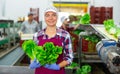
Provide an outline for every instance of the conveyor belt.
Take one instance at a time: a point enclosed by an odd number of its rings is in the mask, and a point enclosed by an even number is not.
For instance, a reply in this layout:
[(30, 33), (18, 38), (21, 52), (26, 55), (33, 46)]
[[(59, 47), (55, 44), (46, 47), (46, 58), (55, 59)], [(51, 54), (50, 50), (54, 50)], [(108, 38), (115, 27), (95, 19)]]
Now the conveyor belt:
[(92, 25), (92, 26), (96, 31), (102, 35), (107, 39), (113, 39), (117, 41), (118, 41), (118, 38), (114, 38), (116, 37), (113, 35), (111, 35), (105, 30), (104, 25)]
[(17, 63), (19, 59), (20, 60), (22, 56), (23, 58), (24, 52), (20, 47), (19, 47), (15, 49), (6, 55), (4, 57), (0, 58), (0, 65), (7, 65), (11, 66), (15, 64), (16, 64), (16, 61)]
[(0, 66), (0, 74), (34, 74), (34, 70), (30, 69), (26, 66)]

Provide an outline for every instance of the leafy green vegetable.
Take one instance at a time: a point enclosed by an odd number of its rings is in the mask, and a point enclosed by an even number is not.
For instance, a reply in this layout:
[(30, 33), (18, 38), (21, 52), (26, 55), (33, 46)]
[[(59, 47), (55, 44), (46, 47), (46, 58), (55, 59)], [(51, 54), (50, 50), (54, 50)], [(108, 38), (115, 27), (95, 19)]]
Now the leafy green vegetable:
[(118, 26), (114, 24), (114, 20), (113, 19), (109, 19), (107, 20), (106, 20), (102, 23), (104, 23), (104, 26), (106, 30), (109, 34), (114, 35), (117, 39), (119, 35), (120, 37), (120, 28), (118, 27), (116, 27)]
[[(58, 55), (62, 53), (62, 47), (58, 46), (53, 46), (55, 45), (51, 42), (46, 42), (43, 46), (45, 53), (40, 53), (42, 54), (46, 56), (46, 58), (45, 56), (43, 60), (45, 60), (45, 62), (41, 65), (50, 64), (57, 62), (57, 58), (60, 56)], [(41, 63), (41, 59), (39, 58), (38, 59)]]
[(82, 66), (81, 65), (81, 69), (78, 64), (74, 62), (71, 62), (73, 63), (69, 66), (65, 68), (70, 69), (76, 69), (76, 70), (75, 74), (89, 74), (91, 71), (91, 66), (87, 64)]
[(95, 34), (92, 34), (88, 35), (83, 35), (83, 38), (88, 41), (90, 41), (94, 43), (95, 43), (99, 42), (101, 38)]
[(35, 58), (35, 54), (33, 54), (34, 50), (34, 49), (36, 46), (35, 42), (32, 40), (26, 40), (28, 41), (24, 41), (23, 45), (22, 43), (22, 48), (27, 55), (33, 60)]
[(89, 74), (91, 71), (91, 66), (89, 65), (83, 65), (82, 67), (77, 69), (76, 72), (76, 74)]
[(73, 30), (73, 33), (77, 35), (79, 35), (79, 33), (85, 31), (81, 29), (75, 29), (77, 30)]
[(104, 23), (104, 26), (106, 30), (109, 34), (115, 34), (116, 32), (116, 28), (117, 28), (115, 24), (114, 25), (114, 20), (113, 19), (109, 19), (107, 20), (106, 20), (102, 23)]
[(62, 53), (62, 47), (60, 46), (56, 46), (51, 42), (46, 42), (43, 46), (39, 46), (36, 44), (35, 43), (33, 40), (27, 40), (29, 41), (25, 41), (22, 46), (22, 47), (25, 52), (31, 59), (35, 59), (35, 58), (42, 64), (40, 65), (51, 64), (57, 62), (57, 58), (60, 56), (58, 55)]
[(117, 27), (116, 32), (114, 35), (117, 39), (120, 35), (120, 28), (118, 28)]
[(82, 25), (86, 24), (90, 24), (90, 15), (87, 13), (83, 15), (80, 20), (80, 24), (84, 24)]
[(70, 66), (65, 67), (69, 69), (74, 69), (79, 67), (79, 65), (77, 63), (73, 62), (70, 64)]

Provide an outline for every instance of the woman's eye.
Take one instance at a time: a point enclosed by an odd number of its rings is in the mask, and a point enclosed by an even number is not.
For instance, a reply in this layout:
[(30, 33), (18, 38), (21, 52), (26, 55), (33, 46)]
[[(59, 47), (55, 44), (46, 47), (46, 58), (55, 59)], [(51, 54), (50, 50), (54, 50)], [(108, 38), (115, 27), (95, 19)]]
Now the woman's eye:
[(47, 15), (46, 13), (45, 17), (49, 17), (48, 13)]
[(45, 17), (56, 17), (58, 15), (56, 14), (46, 14)]
[(51, 15), (54, 16), (58, 16), (55, 14)]

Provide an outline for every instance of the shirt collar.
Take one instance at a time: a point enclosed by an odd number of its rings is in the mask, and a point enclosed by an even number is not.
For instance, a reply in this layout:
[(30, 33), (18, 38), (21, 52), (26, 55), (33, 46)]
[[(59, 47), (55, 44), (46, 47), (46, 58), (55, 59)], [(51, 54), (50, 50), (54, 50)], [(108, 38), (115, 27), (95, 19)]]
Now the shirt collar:
[[(46, 28), (44, 28), (44, 29), (38, 32), (38, 36), (45, 35), (45, 32)], [(56, 35), (61, 35), (61, 29), (59, 29), (58, 27), (56, 28), (57, 32)]]
[[(35, 22), (35, 20), (32, 20), (31, 24)], [(30, 24), (29, 20), (28, 23)]]

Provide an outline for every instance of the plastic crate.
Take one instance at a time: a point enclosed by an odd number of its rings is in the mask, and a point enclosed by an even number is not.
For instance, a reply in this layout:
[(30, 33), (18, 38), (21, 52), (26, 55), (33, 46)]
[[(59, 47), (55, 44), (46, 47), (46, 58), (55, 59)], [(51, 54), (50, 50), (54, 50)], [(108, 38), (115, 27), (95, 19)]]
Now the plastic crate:
[(89, 41), (84, 39), (83, 37), (82, 39), (82, 51), (84, 52), (88, 52), (88, 45)]
[(35, 34), (21, 34), (21, 40), (28, 40), (33, 39), (33, 35)]
[(96, 43), (89, 41), (88, 46), (88, 52), (96, 52)]
[(82, 51), (85, 52), (96, 52), (96, 48), (94, 47), (96, 47), (96, 43), (86, 40), (83, 38), (82, 41)]

